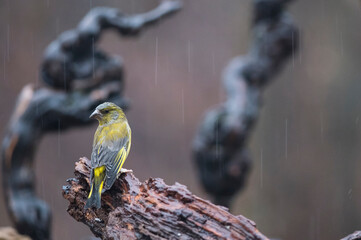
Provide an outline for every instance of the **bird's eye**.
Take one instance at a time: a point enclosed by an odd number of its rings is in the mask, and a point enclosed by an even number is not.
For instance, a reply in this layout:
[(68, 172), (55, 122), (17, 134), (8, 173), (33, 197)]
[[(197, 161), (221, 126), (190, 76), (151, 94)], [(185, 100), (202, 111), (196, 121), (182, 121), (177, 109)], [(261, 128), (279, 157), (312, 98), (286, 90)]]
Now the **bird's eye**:
[(105, 115), (106, 114), (109, 113), (109, 110), (104, 110)]

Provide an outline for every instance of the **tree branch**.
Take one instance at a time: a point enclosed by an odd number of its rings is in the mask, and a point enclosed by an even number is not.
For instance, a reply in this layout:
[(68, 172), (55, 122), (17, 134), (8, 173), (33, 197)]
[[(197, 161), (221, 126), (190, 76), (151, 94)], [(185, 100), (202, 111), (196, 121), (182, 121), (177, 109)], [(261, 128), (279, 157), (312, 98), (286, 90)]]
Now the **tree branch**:
[(198, 174), (205, 190), (213, 196), (215, 203), (229, 207), (232, 198), (238, 190), (242, 189), (246, 180), (251, 164), (246, 145), (250, 133), (257, 119), (261, 101), (261, 95), (263, 87), (272, 80), (285, 64), (286, 60), (296, 52), (298, 44), (298, 31), (292, 20), (284, 9), (289, 0), (254, 0), (253, 44), (247, 55), (234, 58), (225, 69), (223, 75), (223, 83), (228, 99), (220, 105), (215, 107), (206, 113), (193, 142), (193, 158), (198, 170)]
[(166, 185), (161, 178), (151, 178), (142, 183), (131, 173), (123, 173), (115, 183), (111, 189), (102, 194), (102, 208), (83, 210), (89, 191), (90, 161), (86, 158), (82, 158), (76, 163), (75, 172), (75, 178), (67, 179), (68, 185), (63, 187), (63, 197), (69, 201), (68, 212), (73, 218), (87, 225), (96, 236), (105, 239), (249, 239), (267, 240), (267, 238), (257, 230), (254, 223), (242, 216), (235, 216), (229, 213), (226, 208), (215, 205), (192, 194), (185, 186), (178, 183), (171, 186)]
[(121, 59), (107, 56), (105, 52), (95, 46), (105, 30), (115, 30), (122, 36), (137, 36), (143, 29), (180, 10), (182, 5), (180, 1), (173, 0), (171, 1), (162, 1), (160, 5), (148, 12), (139, 14), (129, 15), (123, 14), (117, 9), (106, 7), (97, 7), (91, 10), (82, 20), (76, 28), (63, 33), (49, 45), (45, 52), (44, 59), (42, 66), (42, 78), (49, 86), (59, 89), (65, 89), (95, 86), (101, 81), (107, 81), (122, 78), (122, 71), (123, 65)]

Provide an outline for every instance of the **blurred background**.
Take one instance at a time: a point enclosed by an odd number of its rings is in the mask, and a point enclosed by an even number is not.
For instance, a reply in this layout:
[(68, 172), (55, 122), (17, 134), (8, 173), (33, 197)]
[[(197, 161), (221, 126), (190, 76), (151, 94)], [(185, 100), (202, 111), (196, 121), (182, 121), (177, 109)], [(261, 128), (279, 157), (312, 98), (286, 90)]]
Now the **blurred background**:
[[(338, 239), (360, 228), (361, 222), (361, 176), (359, 172), (361, 168), (361, 96), (360, 65), (361, 59), (360, 2), (355, 0), (316, 0), (312, 1), (294, 1), (289, 9), (300, 29), (300, 51), (264, 91), (263, 104), (259, 119), (249, 143), (253, 160), (253, 167), (245, 190), (239, 194), (233, 205), (232, 214), (241, 214), (255, 221), (260, 231), (267, 236), (282, 239)], [(120, 39), (115, 32), (105, 33), (100, 46), (112, 54), (123, 56), (125, 64), (126, 95), (131, 101), (131, 108), (127, 113), (133, 132), (132, 150), (124, 167), (134, 170), (136, 176), (143, 180), (152, 177), (162, 177), (168, 185), (177, 182), (184, 184), (195, 194), (207, 198), (200, 186), (191, 159), (191, 143), (204, 112), (212, 106), (222, 101), (225, 97), (220, 78), (222, 70), (233, 57), (246, 53), (251, 39), (252, 2), (235, 0), (220, 1), (216, 0), (186, 0), (182, 11), (154, 27), (147, 29), (137, 38)], [(4, 135), (6, 126), (18, 95), (24, 85), (30, 83), (40, 86), (39, 69), (45, 47), (62, 32), (75, 27), (83, 16), (94, 6), (108, 6), (120, 9), (127, 13), (143, 12), (156, 6), (157, 1), (135, 0), (94, 1), (90, 0), (73, 1), (69, 0), (18, 1), (0, 0), (0, 135)], [(73, 176), (74, 164), (81, 156), (90, 157), (93, 135), (96, 128), (96, 124), (89, 127), (48, 135), (43, 138), (36, 157), (37, 192), (50, 205), (53, 212), (53, 239), (85, 239), (92, 234), (87, 227), (71, 218), (66, 211), (67, 201), (62, 198), (61, 189), (66, 179)], [(0, 226), (7, 226), (11, 224), (7, 215), (0, 185)]]

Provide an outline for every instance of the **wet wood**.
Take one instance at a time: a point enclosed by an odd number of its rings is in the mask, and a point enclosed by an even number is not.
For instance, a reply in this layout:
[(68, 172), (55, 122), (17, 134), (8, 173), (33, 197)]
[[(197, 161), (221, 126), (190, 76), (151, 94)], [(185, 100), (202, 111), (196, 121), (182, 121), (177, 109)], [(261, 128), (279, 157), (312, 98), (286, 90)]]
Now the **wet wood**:
[(89, 168), (90, 161), (86, 158), (82, 158), (76, 163), (75, 172), (75, 178), (67, 179), (68, 185), (63, 187), (63, 197), (69, 201), (68, 213), (78, 221), (87, 225), (96, 236), (105, 239), (250, 239), (264, 240), (269, 239), (257, 230), (254, 222), (240, 215), (236, 216), (229, 213), (228, 209), (214, 204), (192, 194), (185, 186), (178, 183), (170, 186), (165, 184), (161, 178), (151, 178), (142, 183), (131, 173), (124, 173), (120, 176), (111, 189), (102, 194), (102, 207), (98, 209), (92, 209), (84, 210), (85, 203), (89, 192)]

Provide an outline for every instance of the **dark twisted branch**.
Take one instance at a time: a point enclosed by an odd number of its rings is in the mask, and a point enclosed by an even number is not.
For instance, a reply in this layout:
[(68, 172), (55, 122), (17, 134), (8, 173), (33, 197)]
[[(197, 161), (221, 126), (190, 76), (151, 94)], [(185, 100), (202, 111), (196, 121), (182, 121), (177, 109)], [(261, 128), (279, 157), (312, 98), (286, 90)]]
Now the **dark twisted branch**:
[(91, 123), (88, 117), (95, 107), (100, 103), (106, 101), (111, 101), (127, 109), (127, 101), (122, 97), (123, 87), (123, 68), (121, 61), (107, 55), (95, 46), (103, 30), (112, 28), (118, 31), (123, 36), (133, 36), (140, 32), (143, 28), (176, 11), (180, 8), (180, 3), (176, 1), (165, 1), (153, 10), (147, 13), (128, 16), (120, 13), (116, 9), (106, 8), (95, 8), (84, 18), (76, 29), (65, 32), (58, 39), (51, 43), (46, 51), (41, 69), (43, 79), (50, 87), (35, 88), (30, 85), (24, 87), (18, 99), (16, 107), (10, 121), (6, 136), (3, 141), (1, 152), (2, 164), (2, 175), (7, 208), (13, 222), (20, 233), (29, 235), (34, 239), (50, 239), (51, 214), (47, 204), (36, 196), (35, 189), (35, 181), (33, 164), (38, 145), (45, 133), (87, 125)]
[(145, 13), (133, 15), (126, 15), (113, 8), (99, 7), (92, 9), (79, 24), (77, 28), (62, 33), (59, 38), (50, 44), (46, 51), (44, 61), (42, 65), (42, 75), (43, 79), (46, 83), (54, 88), (69, 89), (85, 86), (95, 86), (101, 82), (122, 78), (122, 63), (117, 59), (108, 56), (101, 50), (95, 47), (105, 29), (113, 29), (119, 32), (123, 36), (136, 36), (142, 29), (155, 23), (161, 19), (179, 10), (181, 6), (180, 1), (163, 1), (158, 7), (151, 11)]
[(199, 173), (200, 179), (206, 191), (214, 197), (215, 203), (229, 207), (231, 199), (238, 190), (242, 189), (251, 165), (251, 162), (246, 149), (246, 142), (258, 115), (262, 88), (276, 75), (289, 57), (297, 50), (298, 32), (292, 20), (284, 10), (287, 0), (254, 0), (253, 43), (248, 55), (237, 57), (231, 61), (224, 71), (223, 76), (223, 82), (227, 95), (227, 101), (207, 112), (193, 143), (193, 155)]
[(63, 187), (63, 197), (69, 201), (68, 213), (77, 220), (87, 225), (96, 236), (105, 239), (179, 239), (228, 239), (267, 240), (267, 238), (257, 230), (254, 223), (242, 216), (235, 216), (229, 213), (226, 208), (215, 205), (192, 194), (185, 186), (178, 183), (171, 186), (166, 185), (162, 179), (156, 178), (151, 178), (142, 183), (131, 173), (122, 174), (110, 190), (102, 194), (102, 207), (98, 209), (89, 209), (85, 211), (84, 206), (89, 192), (90, 160), (82, 158), (76, 163), (75, 172), (76, 178), (67, 179), (68, 185)]
[(285, 4), (289, 1), (275, 0), (254, 0), (254, 42), (248, 55), (234, 58), (226, 68), (223, 75), (224, 83), (228, 98), (226, 102), (207, 113), (195, 138), (193, 146), (194, 158), (204, 187), (214, 198), (216, 203), (229, 206), (231, 197), (243, 186), (250, 168), (250, 160), (245, 145), (249, 134), (257, 118), (260, 105), (260, 96), (262, 87), (271, 80), (274, 75), (278, 72), (285, 62), (294, 52), (297, 47), (298, 34), (297, 30), (289, 16), (284, 11)]

